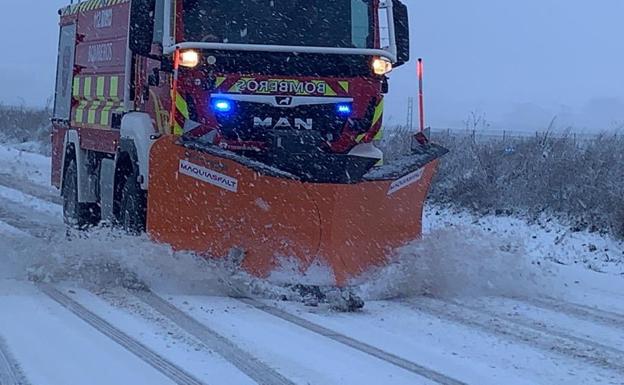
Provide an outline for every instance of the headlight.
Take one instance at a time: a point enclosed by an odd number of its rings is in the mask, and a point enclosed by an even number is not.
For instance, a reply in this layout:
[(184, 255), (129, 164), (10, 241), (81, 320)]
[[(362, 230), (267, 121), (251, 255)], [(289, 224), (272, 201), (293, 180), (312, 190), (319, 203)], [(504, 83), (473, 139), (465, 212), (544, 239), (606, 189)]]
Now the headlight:
[(372, 67), (373, 71), (376, 75), (383, 75), (387, 74), (392, 71), (393, 67), (392, 63), (389, 61), (383, 58), (375, 58), (372, 63)]
[(187, 50), (180, 53), (180, 65), (186, 67), (192, 68), (197, 66), (199, 64), (200, 56), (198, 52), (193, 50)]

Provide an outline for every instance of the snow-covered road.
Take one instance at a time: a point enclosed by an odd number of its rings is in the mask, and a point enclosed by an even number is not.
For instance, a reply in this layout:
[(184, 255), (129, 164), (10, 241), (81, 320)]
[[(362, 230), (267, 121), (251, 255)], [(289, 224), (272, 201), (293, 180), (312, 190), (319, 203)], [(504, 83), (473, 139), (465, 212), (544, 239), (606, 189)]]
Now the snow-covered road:
[[(261, 297), (236, 298), (242, 289), (257, 293), (267, 289), (262, 284), (248, 281), (144, 238), (132, 238), (104, 229), (85, 234), (65, 234), (57, 193), (47, 187), (50, 159), (0, 146), (0, 375), (0, 384), (62, 385), (139, 384), (345, 384), (349, 385), (406, 384), (624, 384), (624, 282), (621, 243), (593, 234), (571, 234), (555, 227), (533, 227), (515, 220), (496, 218), (472, 218), (467, 214), (455, 215), (441, 209), (429, 208), (426, 240), (402, 249), (397, 263), (375, 275), (375, 281), (361, 286), (360, 293), (368, 300), (364, 310), (357, 313), (338, 313), (323, 306), (313, 307)], [(152, 291), (128, 289), (127, 280), (136, 277), (148, 284)], [(600, 253), (585, 251), (588, 244), (596, 245)]]

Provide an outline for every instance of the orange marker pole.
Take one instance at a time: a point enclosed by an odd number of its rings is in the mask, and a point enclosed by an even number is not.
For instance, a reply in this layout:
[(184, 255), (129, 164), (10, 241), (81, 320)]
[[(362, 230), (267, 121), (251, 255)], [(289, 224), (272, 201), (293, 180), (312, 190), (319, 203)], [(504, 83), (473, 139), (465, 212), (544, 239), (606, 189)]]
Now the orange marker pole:
[(417, 64), (417, 71), (419, 83), (419, 111), (420, 131), (421, 133), (425, 131), (425, 123), (424, 100), (424, 86), (423, 82), (424, 74), (424, 68), (423, 59), (419, 57)]

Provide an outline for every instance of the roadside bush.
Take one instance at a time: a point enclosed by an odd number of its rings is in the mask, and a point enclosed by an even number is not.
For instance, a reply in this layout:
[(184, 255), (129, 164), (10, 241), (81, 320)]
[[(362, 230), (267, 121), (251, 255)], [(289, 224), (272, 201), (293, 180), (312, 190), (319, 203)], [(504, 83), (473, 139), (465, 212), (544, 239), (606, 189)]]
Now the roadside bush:
[(50, 124), (51, 110), (48, 108), (32, 108), (21, 106), (6, 106), (0, 105), (0, 140), (4, 142), (16, 143), (19, 144), (29, 142), (33, 142), (37, 150), (44, 153), (49, 153), (50, 149)]
[(477, 142), (474, 137), (445, 135), (435, 138), (437, 142), (449, 148), (450, 152), (443, 160), (431, 192), (430, 198), (433, 202), (465, 208), (481, 213), (503, 214), (518, 213), (537, 219), (543, 214), (565, 220), (576, 230), (609, 232), (624, 239), (624, 138), (613, 135), (604, 135), (578, 142), (571, 136), (552, 138), (547, 133), (536, 137), (499, 139)]

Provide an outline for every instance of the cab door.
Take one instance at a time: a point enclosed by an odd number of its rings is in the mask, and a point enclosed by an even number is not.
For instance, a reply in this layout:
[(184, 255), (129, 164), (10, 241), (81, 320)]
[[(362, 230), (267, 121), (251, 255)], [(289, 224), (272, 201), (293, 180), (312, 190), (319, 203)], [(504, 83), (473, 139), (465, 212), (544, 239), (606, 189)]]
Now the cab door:
[(64, 150), (63, 145), (66, 130), (70, 127), (73, 91), (73, 83), (75, 59), (76, 41), (76, 23), (61, 26), (60, 32), (58, 56), (55, 95), (53, 114), (52, 137), (52, 184), (60, 188), (63, 154)]

